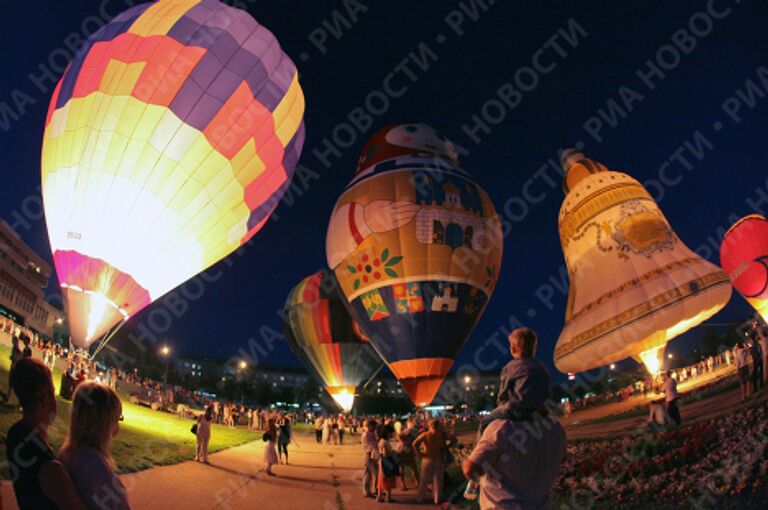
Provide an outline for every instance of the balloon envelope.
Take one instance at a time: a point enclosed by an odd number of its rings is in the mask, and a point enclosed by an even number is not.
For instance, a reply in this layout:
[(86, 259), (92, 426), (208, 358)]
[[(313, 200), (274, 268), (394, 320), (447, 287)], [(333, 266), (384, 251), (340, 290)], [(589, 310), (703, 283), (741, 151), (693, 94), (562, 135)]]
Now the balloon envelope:
[(331, 272), (322, 271), (303, 279), (291, 292), (285, 304), (286, 337), (291, 348), (307, 369), (325, 386), (327, 391), (346, 412), (351, 409), (357, 386), (370, 377), (382, 362), (367, 340), (358, 336), (355, 330), (354, 321), (348, 312), (340, 294), (335, 276)]
[(726, 233), (723, 239), (720, 253), (723, 270), (729, 274), (734, 286), (756, 310), (764, 320), (768, 321), (768, 222), (765, 217), (755, 214), (744, 217), (734, 224)]
[(246, 242), (260, 229), (288, 186), (304, 140), (304, 100), (294, 64), (282, 51), (274, 36), (245, 12), (212, 0), (165, 0), (128, 9), (92, 35), (78, 52), (55, 89), (47, 115), (42, 154), (42, 190), (53, 257), (67, 307), (69, 324), (75, 344), (86, 346), (122, 320), (127, 320), (160, 296), (225, 257)]
[(391, 125), (376, 133), (363, 149), (356, 174), (339, 199), (330, 220), (326, 243), (327, 258), (339, 281), (352, 315), (356, 319), (415, 404), (422, 406), (431, 403), (447, 373), (485, 308), (497, 281), (502, 256), (502, 234), (500, 222), (490, 198), (460, 166), (455, 148), (441, 133), (423, 124)]
[(710, 317), (727, 303), (731, 294), (731, 286), (725, 273), (690, 250), (674, 233), (659, 207), (642, 185), (627, 174), (609, 170), (601, 164), (575, 152), (564, 156), (566, 197), (559, 215), (560, 238), (570, 279), (565, 324), (555, 348), (554, 359), (556, 367), (563, 373), (584, 371), (631, 357), (644, 363), (653, 374), (661, 368), (660, 357), (667, 342)]

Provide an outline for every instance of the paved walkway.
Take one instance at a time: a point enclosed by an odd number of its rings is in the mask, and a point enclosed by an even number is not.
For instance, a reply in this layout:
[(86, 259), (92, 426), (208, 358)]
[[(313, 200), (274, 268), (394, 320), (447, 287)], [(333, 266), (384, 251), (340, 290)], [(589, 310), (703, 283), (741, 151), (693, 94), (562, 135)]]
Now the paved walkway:
[[(384, 505), (362, 495), (362, 454), (358, 437), (353, 438), (354, 444), (327, 447), (316, 443), (313, 436), (299, 433), (297, 439), (301, 447), (290, 446), (290, 465), (272, 467), (278, 477), (271, 477), (262, 472), (263, 442), (256, 442), (217, 453), (210, 457), (210, 465), (191, 462), (157, 468), (121, 477), (128, 490), (130, 503), (134, 510), (231, 510), (252, 508), (290, 510), (351, 510), (380, 508)], [(405, 510), (430, 508), (428, 505), (415, 505), (415, 488), (405, 491), (394, 491), (395, 508)], [(17, 510), (11, 484), (5, 480), (2, 484), (2, 510)]]

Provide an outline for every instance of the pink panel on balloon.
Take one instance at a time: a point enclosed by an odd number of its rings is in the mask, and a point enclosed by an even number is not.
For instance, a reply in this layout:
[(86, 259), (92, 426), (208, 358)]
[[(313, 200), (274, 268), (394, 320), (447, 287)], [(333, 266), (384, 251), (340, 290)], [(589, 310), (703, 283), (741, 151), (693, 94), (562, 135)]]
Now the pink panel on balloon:
[(61, 282), (71, 286), (78, 286), (84, 291), (93, 291), (101, 294), (112, 301), (130, 315), (134, 315), (149, 304), (151, 300), (148, 291), (138, 284), (131, 276), (120, 271), (102, 260), (89, 257), (74, 251), (55, 251), (54, 256), (54, 263)]

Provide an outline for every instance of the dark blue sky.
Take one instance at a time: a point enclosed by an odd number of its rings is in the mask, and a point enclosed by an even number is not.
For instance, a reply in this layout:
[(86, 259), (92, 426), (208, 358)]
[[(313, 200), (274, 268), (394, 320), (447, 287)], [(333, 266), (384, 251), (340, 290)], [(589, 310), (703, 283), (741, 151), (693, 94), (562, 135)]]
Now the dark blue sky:
[[(540, 354), (549, 362), (563, 320), (565, 297), (555, 286), (540, 288), (552, 279), (559, 284), (562, 260), (556, 220), (563, 196), (553, 169), (538, 174), (530, 188), (524, 185), (561, 148), (583, 142), (585, 154), (643, 181), (658, 179), (661, 166), (669, 186), (651, 189), (678, 235), (692, 248), (717, 245), (730, 216), (753, 212), (750, 203), (766, 185), (768, 99), (757, 68), (768, 65), (768, 6), (752, 1), (685, 2), (499, 2), (484, 11), (479, 0), (449, 1), (241, 1), (256, 19), (271, 30), (298, 65), (307, 102), (307, 140), (301, 161), (308, 186), (289, 208), (283, 203), (246, 252), (215, 268), (222, 275), (198, 298), (190, 287), (189, 310), (159, 335), (179, 352), (231, 356), (264, 326), (282, 331), (277, 313), (294, 283), (325, 265), (324, 242), (327, 222), (336, 199), (353, 173), (360, 148), (373, 131), (387, 123), (410, 120), (430, 123), (467, 150), (463, 165), (488, 192), (510, 225), (497, 291), (459, 360), (470, 364), (478, 348), (515, 316), (540, 331)], [(13, 224), (14, 212), (28, 215), (18, 234), (50, 260), (44, 222), (37, 213), (41, 135), (53, 82), (28, 77), (42, 75), (39, 66), (60, 67), (83, 30), (95, 28), (100, 10), (114, 15), (125, 7), (123, 0), (69, 2), (10, 2), (0, 18), (0, 150), (4, 185), (0, 189), (0, 215)], [(751, 311), (738, 295), (714, 322), (741, 319)], [(133, 327), (153, 321), (166, 329), (160, 302), (133, 319)], [(297, 364), (286, 345), (279, 344), (262, 359), (275, 364)], [(349, 121), (350, 112), (363, 108), (376, 111), (371, 123)], [(750, 77), (757, 85), (751, 109), (745, 83)], [(469, 129), (477, 114), (491, 132)], [(328, 139), (339, 153), (318, 157)], [(734, 96), (728, 107), (741, 110), (729, 116), (721, 105)], [(711, 248), (706, 254), (716, 263), (719, 257)], [(649, 76), (650, 66), (658, 66), (660, 72)], [(550, 296), (548, 307), (537, 295)], [(556, 179), (556, 189), (546, 179)]]

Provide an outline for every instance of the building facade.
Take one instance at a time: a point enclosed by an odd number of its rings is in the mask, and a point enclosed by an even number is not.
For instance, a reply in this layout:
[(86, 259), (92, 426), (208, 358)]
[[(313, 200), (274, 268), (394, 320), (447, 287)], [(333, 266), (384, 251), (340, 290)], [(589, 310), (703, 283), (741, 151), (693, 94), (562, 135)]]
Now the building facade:
[(53, 269), (23, 241), (4, 220), (0, 220), (0, 313), (20, 324), (48, 337), (52, 337), (55, 323), (62, 315), (60, 311), (45, 301), (45, 289), (48, 285)]

